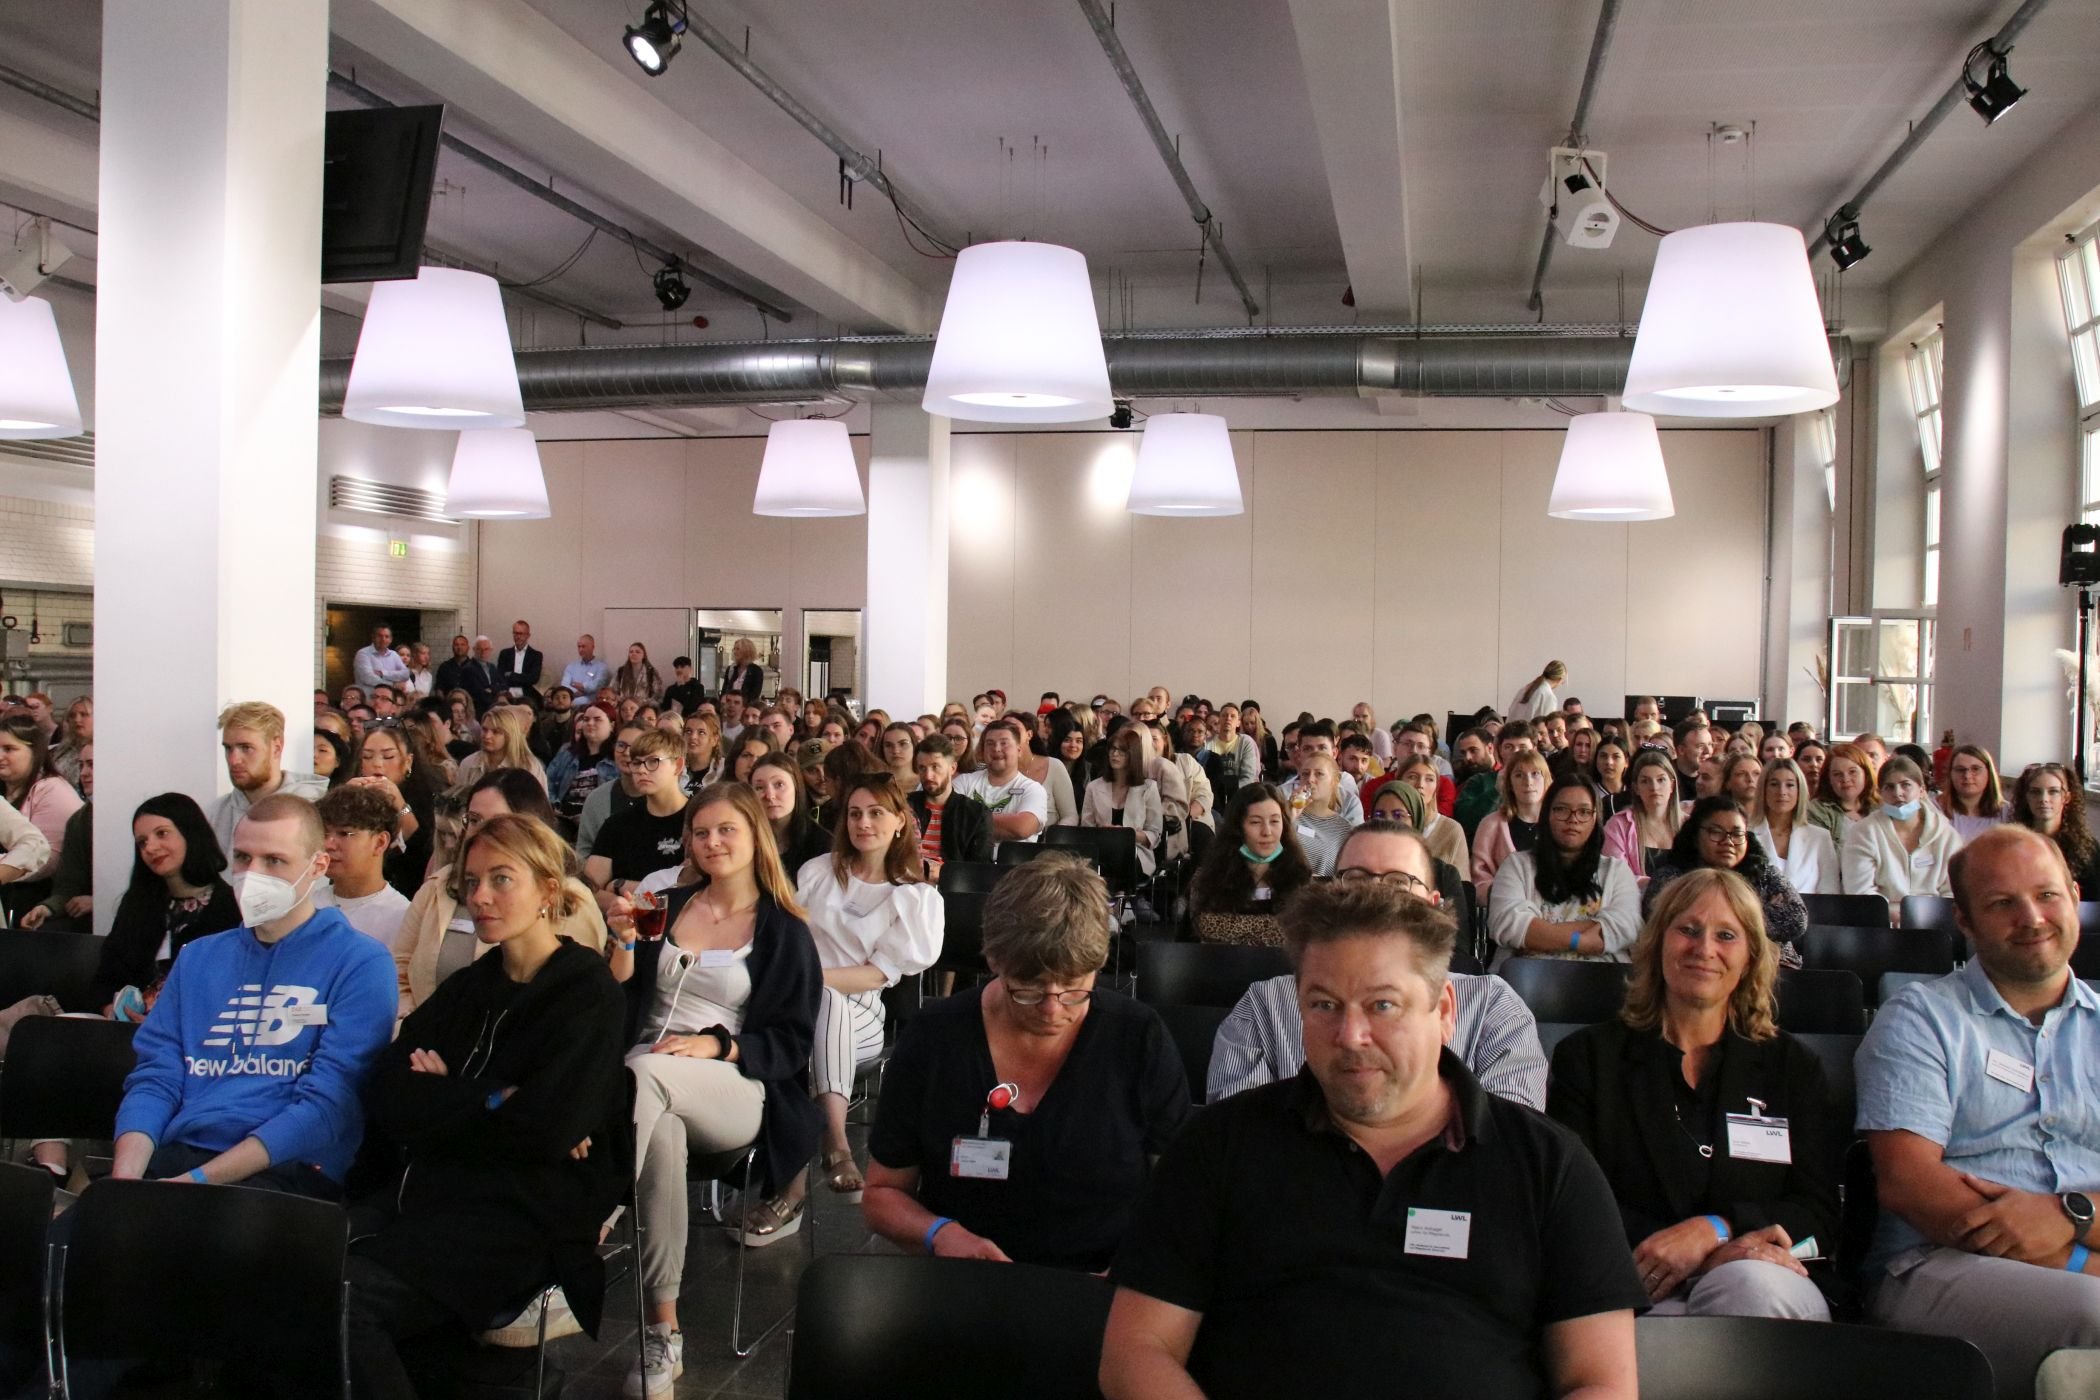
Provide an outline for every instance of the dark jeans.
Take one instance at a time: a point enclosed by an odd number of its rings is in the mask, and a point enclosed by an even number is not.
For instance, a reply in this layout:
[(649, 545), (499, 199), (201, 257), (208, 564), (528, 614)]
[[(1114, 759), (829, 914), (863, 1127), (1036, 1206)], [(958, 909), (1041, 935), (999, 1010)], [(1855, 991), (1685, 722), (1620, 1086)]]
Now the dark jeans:
[(418, 1393), (403, 1362), (398, 1344), (406, 1339), (445, 1329), (457, 1330), (459, 1324), (451, 1311), (435, 1297), (380, 1263), (354, 1253), (348, 1258), (346, 1274), (350, 1287), (349, 1340), (352, 1389), (356, 1400), (416, 1400)]

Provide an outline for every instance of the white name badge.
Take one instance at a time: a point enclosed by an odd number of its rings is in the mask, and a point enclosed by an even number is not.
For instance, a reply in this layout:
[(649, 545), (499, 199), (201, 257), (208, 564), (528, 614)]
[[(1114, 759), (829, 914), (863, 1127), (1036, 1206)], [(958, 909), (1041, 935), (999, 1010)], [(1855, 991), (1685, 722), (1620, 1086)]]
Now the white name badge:
[(1787, 1119), (1730, 1114), (1726, 1118), (1729, 1157), (1741, 1160), (1783, 1164), (1791, 1164), (1790, 1136)]
[(1255, 901), (1267, 901), (1273, 899), (1274, 889), (1265, 885), (1254, 888), (1253, 897)]
[(1315, 839), (1316, 834), (1310, 826), (1305, 824), (1299, 824), (1296, 828), (1297, 835), (1303, 840), (1311, 840)]
[(275, 1010), (274, 1015), (282, 1024), (290, 1026), (324, 1026), (328, 1024), (328, 1006), (324, 1004), (286, 1005)]
[(447, 925), (448, 931), (467, 934), (473, 934), (475, 930), (475, 925), (471, 915), (459, 914), (453, 917)]
[(1987, 1052), (1986, 1065), (1987, 1076), (2004, 1083), (2024, 1093), (2032, 1091), (2035, 1073), (2033, 1065), (2018, 1060), (2008, 1053), (1993, 1049)]
[(1468, 1257), (1471, 1213), (1409, 1207), (1404, 1252), (1412, 1255), (1464, 1259)]
[(1012, 1142), (984, 1137), (957, 1136), (953, 1141), (951, 1152), (950, 1175), (958, 1178), (1001, 1181), (1009, 1178)]
[(1911, 857), (1910, 863), (1913, 870), (1923, 871), (1930, 870), (1936, 861), (1930, 852), (1921, 850), (1913, 853)]
[(700, 951), (698, 959), (701, 968), (721, 968), (731, 966), (736, 962), (736, 950), (708, 949)]

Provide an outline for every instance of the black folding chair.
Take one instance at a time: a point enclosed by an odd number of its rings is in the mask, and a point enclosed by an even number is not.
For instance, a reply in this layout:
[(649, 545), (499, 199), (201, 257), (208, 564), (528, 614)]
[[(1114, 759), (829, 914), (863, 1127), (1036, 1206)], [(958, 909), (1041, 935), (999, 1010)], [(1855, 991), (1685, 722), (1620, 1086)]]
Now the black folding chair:
[(48, 1253), (47, 1236), (57, 1184), (51, 1174), (37, 1167), (0, 1163), (0, 1337), (27, 1357), (41, 1344)]
[[(755, 1173), (756, 1142), (736, 1149), (688, 1158), (687, 1182), (734, 1186), (738, 1190), (740, 1218), (733, 1222), (716, 1218), (740, 1236), (748, 1230), (751, 1214), (763, 1197), (762, 1183)], [(746, 1278), (746, 1261), (752, 1247), (737, 1243), (731, 1325), (732, 1352), (740, 1359), (748, 1356), (795, 1317), (797, 1309), (792, 1303), (774, 1320), (746, 1342), (741, 1331)], [(808, 1260), (813, 1264), (817, 1257), (815, 1200), (809, 1199), (803, 1211), (799, 1233), (804, 1236)], [(636, 1211), (639, 1230), (651, 1228)]]
[(957, 892), (943, 895), (944, 932), (941, 953), (930, 971), (955, 973), (959, 976), (976, 977), (988, 972), (982, 953), (985, 894)]
[(1506, 959), (1497, 971), (1514, 988), (1538, 1021), (1595, 1024), (1618, 1016), (1631, 970), (1628, 964), (1535, 957), (1514, 957)]
[(30, 1017), (18, 1022), (9, 1039), (4, 1072), (0, 1072), (0, 1139), (55, 1138), (112, 1140), (125, 1080), (134, 1066), (133, 1024), (76, 1017)]
[(1229, 1011), (1253, 983), (1292, 972), (1289, 955), (1283, 948), (1187, 943), (1152, 943), (1139, 945), (1137, 956), (1137, 998), (1153, 1006), (1174, 1005), (1213, 1007)]
[(787, 1394), (790, 1400), (865, 1400), (872, 1396), (996, 1396), (1003, 1400), (1078, 1400), (1096, 1396), (1102, 1337), (1114, 1289), (1110, 1281), (1089, 1274), (1034, 1265), (902, 1256), (836, 1255), (821, 1259), (801, 1280)]
[(1038, 841), (1003, 841), (994, 850), (994, 864), (1005, 867), (1017, 866), (1038, 858), (1055, 849)]
[(1944, 931), (1950, 935), (1956, 963), (1966, 962), (1970, 956), (1967, 941), (1957, 922), (1955, 904), (1951, 898), (1931, 895), (1910, 895), (1903, 897), (1900, 906), (1901, 925), (1906, 929), (1921, 931)]
[[(62, 1384), (71, 1359), (240, 1361), (268, 1372), (332, 1385), (348, 1398), (347, 1287), (343, 1279), (349, 1227), (344, 1212), (332, 1203), (254, 1188), (111, 1179), (93, 1185), (70, 1212), (68, 1244), (54, 1257), (52, 1290), (56, 1299), (49, 1334)], [(316, 1374), (331, 1363), (337, 1375)]]
[(1117, 827), (1051, 826), (1042, 834), (1041, 845), (1046, 848), (1066, 850), (1092, 862), (1113, 894), (1135, 893), (1140, 877), (1135, 829)]
[(1545, 1059), (1550, 1067), (1557, 1045), (1573, 1033), (1586, 1028), (1586, 1023), (1538, 1021), (1535, 1028)]
[(0, 939), (0, 1007), (10, 1006), (30, 995), (43, 994), (55, 997), (66, 1011), (92, 1011), (100, 1009), (87, 1005), (90, 987), (105, 941), (96, 935), (15, 930)]
[(2086, 901), (2079, 904), (2080, 941), (2070, 960), (2075, 975), (2083, 979), (2100, 978), (2100, 902)]
[(1804, 966), (1813, 969), (1842, 969), (1855, 973), (1865, 988), (1873, 988), (1878, 996), (1882, 973), (1893, 971), (1944, 973), (1954, 969), (1951, 939), (1945, 932), (1874, 926), (1831, 927), (1811, 924), (1802, 943)]
[[(1864, 1034), (1790, 1033), (1815, 1055), (1823, 1071), (1828, 1089), (1828, 1124), (1830, 1139), (1835, 1144), (1847, 1144), (1855, 1138), (1856, 1088), (1855, 1056)], [(1824, 1253), (1832, 1253), (1834, 1242), (1824, 1241)]]
[(1802, 894), (1802, 898), (1810, 924), (1863, 927), (1888, 927), (1890, 922), (1888, 900), (1881, 895), (1821, 894)]
[(1965, 1339), (1838, 1323), (1726, 1317), (1646, 1317), (1636, 1322), (1640, 1393), (1644, 1400), (1766, 1400), (1777, 1395), (1793, 1400), (1854, 1400), (1863, 1395), (1917, 1395), (1942, 1400), (1993, 1400), (1992, 1369), (1981, 1351)]
[(1011, 866), (988, 862), (957, 862), (944, 863), (939, 880), (939, 888), (944, 897), (959, 894), (989, 894)]
[(1207, 1076), (1219, 1028), (1231, 1010), (1213, 1006), (1168, 1004), (1153, 1007), (1165, 1025), (1182, 1060), (1192, 1101), (1199, 1105), (1207, 1101)]
[(1849, 970), (1801, 968), (1783, 971), (1777, 981), (1777, 1017), (1779, 1026), (1788, 1032), (1862, 1036), (1866, 1028), (1865, 996), (1860, 977)]

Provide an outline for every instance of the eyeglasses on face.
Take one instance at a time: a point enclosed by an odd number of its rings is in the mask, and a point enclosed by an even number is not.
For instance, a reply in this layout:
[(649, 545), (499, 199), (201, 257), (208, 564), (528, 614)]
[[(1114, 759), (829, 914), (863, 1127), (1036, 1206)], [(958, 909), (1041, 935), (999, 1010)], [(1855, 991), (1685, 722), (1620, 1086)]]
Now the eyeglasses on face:
[[(1038, 1007), (1053, 996), (1051, 992), (1041, 988), (1008, 986), (1005, 991), (1013, 1004), (1023, 1007)], [(1092, 989), (1074, 989), (1053, 994), (1054, 998), (1060, 1006), (1071, 1008), (1086, 1004), (1093, 994)]]
[(1375, 872), (1361, 866), (1350, 866), (1336, 871), (1336, 879), (1344, 883), (1359, 884), (1377, 882), (1414, 894), (1426, 894), (1431, 888), (1425, 881), (1408, 871), (1394, 870)]
[(1704, 838), (1718, 844), (1734, 845), (1747, 843), (1750, 835), (1746, 829), (1720, 827), (1709, 825), (1701, 828), (1701, 833)]
[(679, 761), (671, 756), (660, 754), (632, 761), (631, 767), (634, 772), (652, 774), (666, 767), (673, 766)]

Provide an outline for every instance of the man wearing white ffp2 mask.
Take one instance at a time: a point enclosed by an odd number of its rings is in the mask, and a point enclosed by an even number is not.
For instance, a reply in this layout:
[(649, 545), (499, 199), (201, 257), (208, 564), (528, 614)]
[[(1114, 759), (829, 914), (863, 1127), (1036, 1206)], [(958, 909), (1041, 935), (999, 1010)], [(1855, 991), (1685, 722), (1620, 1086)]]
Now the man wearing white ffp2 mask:
[(257, 802), (235, 827), (230, 875), (245, 925), (186, 944), (134, 1042), (138, 1062), (117, 1117), (113, 1175), (246, 1184), (326, 1197), (337, 1197), (362, 1135), (361, 1090), (371, 1067), (392, 1036), (397, 999), (394, 963), (386, 947), (356, 931), (337, 909), (315, 909), (312, 891), (327, 869), (323, 825), (312, 803), (280, 793)]

